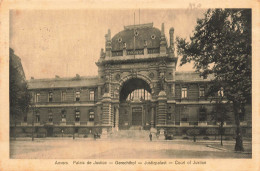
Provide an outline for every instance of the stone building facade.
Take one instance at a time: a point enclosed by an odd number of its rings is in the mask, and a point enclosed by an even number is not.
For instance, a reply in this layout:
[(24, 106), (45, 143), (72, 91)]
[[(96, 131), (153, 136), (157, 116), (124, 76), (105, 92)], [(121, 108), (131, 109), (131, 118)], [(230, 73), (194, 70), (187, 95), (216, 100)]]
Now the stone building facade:
[[(29, 136), (33, 128), (38, 136), (92, 136), (97, 133), (104, 137), (115, 131), (126, 129), (137, 129), (156, 130), (158, 135), (163, 135), (167, 134), (184, 136), (189, 134), (189, 129), (198, 129), (200, 134), (216, 134), (220, 125), (212, 119), (212, 111), (214, 107), (214, 103), (204, 97), (209, 87), (209, 83), (212, 77), (205, 79), (201, 78), (198, 73), (192, 72), (176, 72), (177, 57), (174, 51), (174, 28), (169, 29), (169, 43), (168, 43), (163, 23), (160, 29), (155, 28), (151, 22), (147, 24), (125, 26), (123, 30), (112, 37), (109, 29), (105, 37), (106, 41), (105, 46), (105, 50), (101, 49), (100, 57), (96, 64), (98, 68), (98, 76), (94, 77), (84, 77), (77, 75), (72, 78), (60, 78), (57, 76), (52, 79), (33, 79), (28, 80), (29, 89), (32, 94), (32, 105), (28, 114), (26, 114), (20, 124), (20, 135)], [(251, 109), (249, 106), (242, 118), (241, 125), (245, 134), (251, 134)], [(226, 136), (234, 134), (234, 119), (229, 119), (231, 120), (224, 123), (225, 131)], [(229, 117), (233, 117), (232, 110)]]

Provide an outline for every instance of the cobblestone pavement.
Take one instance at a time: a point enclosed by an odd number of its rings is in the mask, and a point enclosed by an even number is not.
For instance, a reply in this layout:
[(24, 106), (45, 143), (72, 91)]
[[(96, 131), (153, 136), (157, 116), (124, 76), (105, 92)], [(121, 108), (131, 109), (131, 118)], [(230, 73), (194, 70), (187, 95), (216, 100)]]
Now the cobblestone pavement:
[[(15, 140), (10, 141), (10, 158), (33, 159), (76, 159), (74, 158), (83, 159), (128, 159), (132, 158), (141, 159), (176, 158), (247, 158), (251, 158), (252, 156), (251, 152), (241, 153), (236, 153), (232, 150), (223, 150), (219, 148), (214, 148), (214, 144), (216, 147), (220, 141), (198, 141), (194, 143), (190, 140), (155, 141), (141, 140), (124, 139), (120, 140), (96, 140), (85, 138), (79, 138), (74, 140), (71, 138), (43, 138), (41, 139), (37, 138), (33, 141), (29, 138), (19, 138)], [(252, 143), (248, 142), (244, 142), (245, 149), (250, 149)], [(234, 145), (234, 141), (224, 141), (224, 148), (226, 143), (230, 146)]]

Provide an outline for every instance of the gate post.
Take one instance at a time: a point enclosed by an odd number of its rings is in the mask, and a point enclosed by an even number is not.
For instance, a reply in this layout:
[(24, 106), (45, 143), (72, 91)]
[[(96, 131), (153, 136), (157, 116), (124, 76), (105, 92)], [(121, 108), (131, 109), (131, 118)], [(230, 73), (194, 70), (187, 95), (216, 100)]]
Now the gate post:
[(163, 128), (166, 124), (167, 104), (167, 99), (165, 91), (160, 91), (159, 95), (158, 96), (158, 112), (157, 119), (158, 119), (157, 123), (157, 127), (159, 130), (159, 139), (165, 139), (164, 130)]
[(102, 104), (103, 102), (103, 107), (102, 124), (102, 133), (101, 138), (107, 138), (108, 134), (108, 131), (109, 127), (112, 127), (112, 111), (111, 98), (110, 93), (105, 93), (103, 97)]

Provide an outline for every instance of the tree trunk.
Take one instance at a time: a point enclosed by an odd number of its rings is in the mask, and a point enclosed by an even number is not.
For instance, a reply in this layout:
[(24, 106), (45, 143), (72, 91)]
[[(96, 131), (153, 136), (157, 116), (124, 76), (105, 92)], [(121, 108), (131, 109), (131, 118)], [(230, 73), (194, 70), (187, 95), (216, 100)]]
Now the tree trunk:
[(233, 105), (234, 113), (235, 117), (236, 129), (236, 138), (235, 151), (244, 151), (242, 138), (240, 124), (239, 114), (238, 109), (240, 105), (238, 104), (240, 103), (234, 102)]
[(223, 146), (222, 135), (221, 133), (221, 146)]
[(221, 141), (221, 146), (223, 146), (223, 137), (222, 139), (223, 135), (224, 130), (223, 129), (224, 121), (221, 121), (220, 131)]

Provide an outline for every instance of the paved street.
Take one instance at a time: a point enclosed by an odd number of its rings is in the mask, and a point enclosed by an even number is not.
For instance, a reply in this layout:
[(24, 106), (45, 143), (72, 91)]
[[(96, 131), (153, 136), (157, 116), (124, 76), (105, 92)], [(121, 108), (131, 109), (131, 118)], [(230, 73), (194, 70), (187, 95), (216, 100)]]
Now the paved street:
[(73, 159), (77, 158), (84, 159), (127, 159), (133, 158), (140, 159), (171, 158), (252, 158), (251, 150), (251, 142), (244, 142), (244, 145), (246, 152), (242, 153), (236, 153), (233, 151), (234, 145), (234, 141), (224, 141), (224, 147), (219, 147), (219, 141), (198, 141), (195, 143), (190, 140), (155, 141), (141, 141), (128, 139), (120, 140), (96, 140), (85, 138), (79, 138), (74, 140), (71, 138), (43, 138), (41, 139), (37, 138), (32, 142), (30, 138), (18, 138), (16, 141), (12, 140), (10, 144), (10, 158), (33, 159)]

